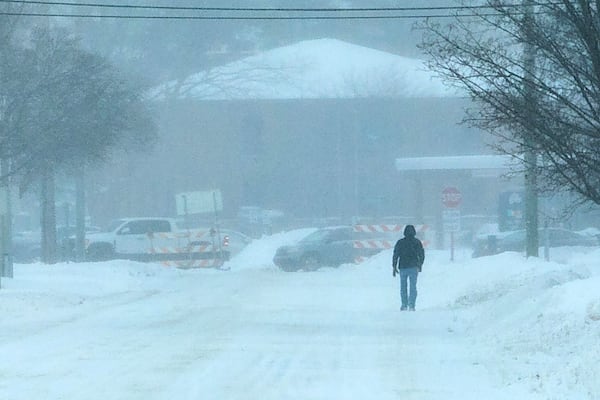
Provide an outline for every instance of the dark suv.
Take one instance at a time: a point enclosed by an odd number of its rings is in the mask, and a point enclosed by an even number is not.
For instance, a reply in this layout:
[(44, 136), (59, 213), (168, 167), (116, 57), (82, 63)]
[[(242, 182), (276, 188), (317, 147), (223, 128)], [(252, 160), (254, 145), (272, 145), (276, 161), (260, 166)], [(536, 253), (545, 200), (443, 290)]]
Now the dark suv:
[[(496, 254), (507, 251), (513, 251), (520, 252), (525, 251), (526, 245), (526, 230), (517, 230), (519, 231), (504, 232), (475, 240), (474, 247), (473, 257), (478, 257)], [(549, 247), (574, 246), (596, 246), (600, 245), (600, 239), (590, 236), (586, 236), (569, 230), (557, 228), (548, 228), (547, 233), (545, 229), (539, 229), (538, 234), (538, 242), (540, 247), (544, 246), (547, 238)]]
[(301, 240), (295, 245), (280, 247), (276, 252), (273, 261), (279, 268), (285, 271), (314, 270), (320, 267), (325, 266), (337, 267), (346, 263), (352, 263), (358, 255), (365, 256), (369, 256), (378, 253), (382, 249), (374, 249), (370, 250), (360, 249), (355, 249), (353, 245), (354, 241), (358, 239), (352, 228), (348, 226), (323, 228), (312, 233)]

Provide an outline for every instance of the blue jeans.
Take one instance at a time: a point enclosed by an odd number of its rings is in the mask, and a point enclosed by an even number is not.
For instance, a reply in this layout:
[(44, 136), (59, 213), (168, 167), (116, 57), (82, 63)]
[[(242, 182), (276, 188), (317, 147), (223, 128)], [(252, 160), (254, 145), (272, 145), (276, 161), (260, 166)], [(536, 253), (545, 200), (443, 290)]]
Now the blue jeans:
[[(415, 268), (399, 268), (400, 278), (400, 285), (401, 303), (402, 307), (414, 308), (417, 296), (417, 286), (418, 268), (414, 267)], [(408, 281), (410, 281), (410, 288), (408, 288)]]

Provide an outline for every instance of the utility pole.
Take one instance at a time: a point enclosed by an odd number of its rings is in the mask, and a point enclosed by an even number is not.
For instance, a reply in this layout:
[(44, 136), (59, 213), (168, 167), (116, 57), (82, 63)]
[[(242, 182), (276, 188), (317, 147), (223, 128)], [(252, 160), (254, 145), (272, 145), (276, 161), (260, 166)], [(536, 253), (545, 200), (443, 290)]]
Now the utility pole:
[(526, 236), (526, 257), (538, 257), (539, 240), (538, 233), (538, 206), (537, 183), (537, 156), (531, 136), (534, 131), (532, 125), (533, 114), (528, 108), (534, 106), (535, 102), (535, 91), (533, 85), (535, 62), (535, 50), (532, 44), (533, 14), (534, 9), (533, 0), (523, 0), (523, 5), (525, 10), (524, 33), (525, 40), (524, 49), (524, 91), (527, 123), (525, 127), (525, 152), (524, 156), (525, 168), (525, 214)]
[(85, 261), (85, 228), (86, 224), (85, 219), (86, 210), (85, 197), (85, 168), (83, 165), (75, 170), (75, 189), (76, 193), (75, 208), (76, 221), (75, 222), (76, 226), (75, 254), (74, 254), (76, 262), (81, 262)]
[[(13, 278), (12, 249), (12, 218), (11, 203), (10, 176), (9, 172), (10, 166), (8, 155), (4, 155), (0, 162), (0, 276)], [(0, 122), (4, 122), (6, 106), (7, 101), (5, 96), (0, 96)]]
[(2, 159), (0, 162), (0, 176), (4, 176), (0, 181), (0, 267), (0, 276), (12, 278), (13, 277), (12, 252), (12, 224), (11, 201), (9, 169), (9, 163), (7, 159)]

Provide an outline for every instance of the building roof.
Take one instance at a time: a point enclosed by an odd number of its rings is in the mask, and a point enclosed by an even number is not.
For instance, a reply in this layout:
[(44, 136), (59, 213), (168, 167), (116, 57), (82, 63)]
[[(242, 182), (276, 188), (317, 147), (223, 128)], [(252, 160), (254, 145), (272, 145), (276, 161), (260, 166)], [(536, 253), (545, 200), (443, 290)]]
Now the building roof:
[(151, 97), (158, 98), (171, 97), (210, 100), (346, 98), (378, 98), (457, 97), (456, 93), (445, 86), (432, 72), (427, 70), (422, 60), (404, 57), (334, 39), (319, 39), (303, 41), (287, 46), (277, 48), (227, 64), (194, 74), (179, 82), (169, 82), (155, 89)]
[(430, 170), (466, 170), (489, 169), (509, 170), (514, 168), (518, 162), (514, 157), (507, 155), (464, 155), (462, 156), (419, 157), (405, 158), (397, 158), (395, 162), (396, 168), (399, 171)]
[(517, 172), (520, 168), (520, 163), (518, 158), (510, 155), (465, 155), (461, 156), (418, 157), (404, 158), (396, 158), (395, 163), (396, 169), (401, 172), (412, 171), (432, 171), (436, 172), (454, 170), (462, 170), (471, 171), (472, 176), (477, 177), (498, 177), (510, 172)]

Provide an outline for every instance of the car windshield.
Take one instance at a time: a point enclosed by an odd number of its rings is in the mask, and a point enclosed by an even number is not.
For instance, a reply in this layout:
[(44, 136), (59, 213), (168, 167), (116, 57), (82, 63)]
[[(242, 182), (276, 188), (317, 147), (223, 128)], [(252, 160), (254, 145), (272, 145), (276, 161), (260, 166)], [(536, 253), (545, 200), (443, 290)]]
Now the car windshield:
[(118, 219), (110, 222), (102, 231), (105, 232), (112, 232), (115, 230), (127, 220), (122, 219)]
[(304, 243), (320, 242), (324, 240), (330, 235), (332, 231), (330, 230), (317, 230), (317, 231), (310, 234), (304, 238), (299, 242)]

